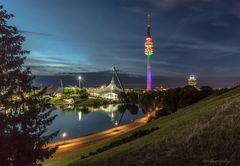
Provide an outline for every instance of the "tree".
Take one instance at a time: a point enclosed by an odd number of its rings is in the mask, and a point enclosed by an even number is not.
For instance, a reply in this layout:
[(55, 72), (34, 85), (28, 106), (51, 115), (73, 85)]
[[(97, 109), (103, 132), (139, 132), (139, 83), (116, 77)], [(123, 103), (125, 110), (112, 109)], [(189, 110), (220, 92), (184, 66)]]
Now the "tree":
[(178, 104), (180, 100), (179, 94), (181, 90), (181, 88), (176, 88), (174, 89), (170, 89), (164, 92), (162, 100), (162, 104), (163, 106), (164, 112), (171, 113), (176, 112), (178, 108)]
[(136, 115), (137, 114), (139, 109), (138, 106), (137, 106), (134, 104), (129, 104), (128, 103), (127, 108), (132, 115)]
[(140, 104), (144, 110), (146, 110), (147, 112), (147, 110), (152, 108), (154, 103), (154, 99), (155, 97), (151, 92), (147, 92), (145, 93), (140, 96)]
[(128, 99), (131, 104), (135, 104), (138, 103), (138, 94), (136, 92), (132, 91), (128, 92), (127, 95)]
[(71, 95), (78, 94), (79, 90), (80, 92), (79, 88), (73, 87), (64, 87), (63, 92), (65, 95)]
[(89, 94), (86, 89), (82, 89), (77, 93), (79, 93), (79, 97), (82, 99), (88, 99), (89, 95)]
[(51, 124), (55, 117), (51, 115), (52, 110), (47, 98), (42, 97), (47, 89), (38, 89), (32, 86), (32, 82), (33, 78), (29, 68), (25, 69), (23, 66), (26, 54), (30, 52), (22, 49), (22, 44), (24, 41), (24, 37), (19, 32), (17, 28), (7, 24), (7, 21), (14, 16), (8, 13), (0, 5), (0, 165), (22, 165), (26, 166), (31, 165), (39, 165), (39, 161), (43, 161), (45, 159), (50, 157), (56, 150), (56, 148), (50, 148), (46, 147), (47, 143), (59, 132), (55, 132), (49, 135), (44, 135), (47, 126)]
[(128, 98), (125, 92), (119, 92), (118, 95), (118, 99), (122, 102), (128, 103)]
[(200, 97), (203, 98), (210, 95), (214, 93), (214, 89), (213, 91), (212, 87), (208, 86), (202, 86), (200, 89)]
[(195, 87), (191, 86), (184, 86), (186, 87), (182, 88), (179, 94), (180, 99), (178, 103), (178, 107), (180, 108), (185, 107), (194, 103), (200, 99), (200, 93)]

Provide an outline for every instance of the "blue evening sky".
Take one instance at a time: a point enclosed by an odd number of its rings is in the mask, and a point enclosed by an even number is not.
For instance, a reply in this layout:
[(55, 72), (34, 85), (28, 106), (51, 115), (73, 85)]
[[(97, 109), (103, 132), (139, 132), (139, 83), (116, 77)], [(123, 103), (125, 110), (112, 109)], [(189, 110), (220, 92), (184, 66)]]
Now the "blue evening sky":
[(154, 43), (154, 54), (152, 57), (152, 65), (153, 75), (178, 76), (185, 76), (192, 73), (201, 76), (239, 76), (240, 72), (240, 30), (240, 0), (1, 0), (1, 3), (9, 13), (13, 13), (15, 17), (11, 19), (10, 24), (17, 26), (24, 36), (26, 36), (25, 48), (31, 51), (25, 64), (31, 67), (34, 74), (39, 75), (55, 75), (65, 73), (94, 72), (110, 70), (111, 66), (115, 66), (120, 70), (125, 73), (141, 75), (145, 75), (146, 69), (146, 57), (144, 54), (144, 42), (146, 34), (146, 14), (149, 10), (152, 15), (152, 35)]

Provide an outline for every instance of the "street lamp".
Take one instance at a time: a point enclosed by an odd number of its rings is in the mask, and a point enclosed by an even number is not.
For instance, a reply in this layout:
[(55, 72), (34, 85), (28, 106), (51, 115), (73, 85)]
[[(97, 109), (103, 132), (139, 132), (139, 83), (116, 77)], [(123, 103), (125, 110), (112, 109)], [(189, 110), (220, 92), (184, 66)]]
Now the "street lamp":
[(81, 87), (81, 81), (82, 77), (80, 76), (78, 76), (79, 86), (80, 89)]
[(117, 125), (119, 124), (116, 120), (114, 124), (115, 126), (119, 126)]
[(63, 137), (61, 138), (65, 138), (67, 135), (66, 131), (65, 133), (64, 131), (61, 136)]

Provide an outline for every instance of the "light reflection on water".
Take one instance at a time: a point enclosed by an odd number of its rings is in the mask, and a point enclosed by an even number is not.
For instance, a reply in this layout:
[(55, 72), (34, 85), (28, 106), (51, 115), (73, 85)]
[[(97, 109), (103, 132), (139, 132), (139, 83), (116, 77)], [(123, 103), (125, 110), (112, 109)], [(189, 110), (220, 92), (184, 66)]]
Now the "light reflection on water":
[[(90, 134), (95, 132), (112, 128), (117, 125), (125, 124), (140, 117), (144, 115), (143, 111), (139, 106), (135, 105), (128, 105), (112, 104), (108, 105), (101, 106), (97, 108), (89, 107), (81, 107), (79, 108), (72, 106), (54, 110), (53, 113), (58, 115), (51, 125), (48, 128), (46, 134), (48, 134), (58, 130), (60, 131), (57, 137), (55, 137), (53, 141), (61, 140), (84, 135)], [(63, 132), (67, 133), (65, 137), (61, 137)]]

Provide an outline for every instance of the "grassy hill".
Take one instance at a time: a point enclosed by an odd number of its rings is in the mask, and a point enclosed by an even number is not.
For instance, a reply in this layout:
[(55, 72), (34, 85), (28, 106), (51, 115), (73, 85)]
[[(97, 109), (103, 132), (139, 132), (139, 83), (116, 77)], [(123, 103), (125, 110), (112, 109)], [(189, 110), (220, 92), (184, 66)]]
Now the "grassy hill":
[(240, 88), (238, 87), (220, 95), (211, 96), (197, 103), (182, 109), (173, 114), (163, 117), (145, 125), (134, 131), (148, 129), (154, 127), (159, 127), (159, 129), (145, 136), (90, 157), (81, 160), (81, 155), (85, 155), (111, 143), (112, 142), (127, 137), (133, 133), (131, 132), (120, 137), (107, 140), (98, 143), (94, 145), (61, 155), (55, 157), (45, 162), (44, 165), (69, 165), (73, 166), (78, 165), (84, 166), (99, 165), (127, 165), (165, 165), (201, 165), (202, 160), (227, 160), (235, 162), (240, 161)]

